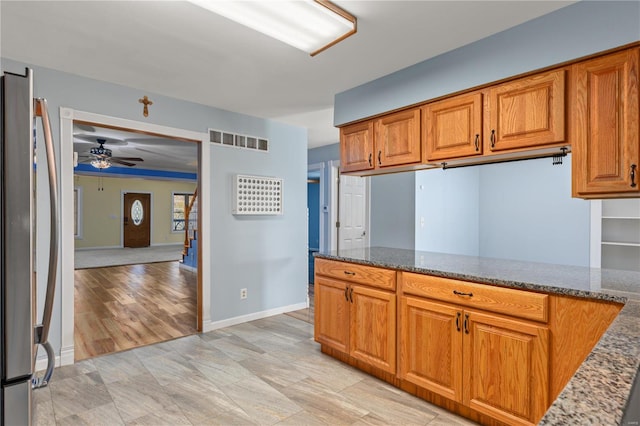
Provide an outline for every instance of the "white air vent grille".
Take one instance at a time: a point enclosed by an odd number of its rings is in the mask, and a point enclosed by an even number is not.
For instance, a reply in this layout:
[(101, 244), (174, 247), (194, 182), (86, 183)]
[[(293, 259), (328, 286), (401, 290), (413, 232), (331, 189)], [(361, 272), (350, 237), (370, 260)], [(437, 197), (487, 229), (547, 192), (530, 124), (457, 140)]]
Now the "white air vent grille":
[(225, 146), (231, 146), (239, 148), (248, 149), (265, 152), (269, 152), (269, 141), (266, 139), (252, 136), (236, 134), (213, 129), (209, 129), (210, 138), (210, 142), (213, 143)]
[(233, 214), (238, 215), (283, 215), (283, 179), (279, 178), (255, 176), (243, 175), (235, 175), (233, 185)]

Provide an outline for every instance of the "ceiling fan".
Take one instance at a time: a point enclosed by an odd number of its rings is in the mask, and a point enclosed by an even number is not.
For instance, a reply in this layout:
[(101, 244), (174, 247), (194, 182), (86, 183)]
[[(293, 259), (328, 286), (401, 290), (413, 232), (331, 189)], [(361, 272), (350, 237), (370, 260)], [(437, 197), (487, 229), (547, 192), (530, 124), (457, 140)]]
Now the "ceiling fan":
[(99, 146), (91, 148), (89, 152), (90, 156), (83, 156), (87, 159), (82, 162), (89, 162), (94, 167), (100, 169), (105, 169), (111, 167), (112, 163), (116, 163), (130, 167), (137, 165), (132, 162), (140, 162), (145, 161), (141, 158), (137, 157), (124, 157), (112, 156), (112, 151), (104, 146), (107, 141), (106, 139), (99, 138), (95, 139)]

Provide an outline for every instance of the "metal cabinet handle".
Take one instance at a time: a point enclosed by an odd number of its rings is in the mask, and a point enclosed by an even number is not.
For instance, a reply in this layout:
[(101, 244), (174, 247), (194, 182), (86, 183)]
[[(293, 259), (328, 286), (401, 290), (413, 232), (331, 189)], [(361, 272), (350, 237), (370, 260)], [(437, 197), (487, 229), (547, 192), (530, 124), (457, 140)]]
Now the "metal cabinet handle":
[(348, 302), (349, 301), (348, 296), (349, 287), (347, 286), (346, 285), (344, 292), (345, 300)]
[(494, 148), (495, 146), (495, 140), (496, 138), (495, 133), (495, 129), (492, 129), (491, 132), (490, 140), (491, 144), (491, 148)]
[(381, 150), (379, 150), (378, 155), (378, 163), (381, 167), (382, 164), (381, 163)]
[(468, 321), (469, 323), (469, 315), (467, 314), (465, 314), (464, 325), (464, 330), (465, 334), (469, 334)]
[(630, 186), (632, 187), (636, 187), (637, 185), (635, 181), (636, 175), (637, 164), (632, 164), (630, 168), (631, 168), (630, 174), (631, 182)]
[(475, 151), (478, 152), (479, 150), (479, 134), (476, 134), (475, 137), (475, 142), (474, 140), (475, 147)]
[(462, 313), (458, 312), (456, 314), (456, 329), (459, 333), (461, 331), (460, 326), (460, 320), (461, 314)]
[(353, 287), (351, 287), (349, 295), (350, 302), (353, 303)]
[(372, 161), (372, 154), (370, 151), (368, 159), (369, 167), (372, 167), (373, 166)]
[(354, 272), (348, 271), (344, 271), (344, 274), (347, 275), (351, 276), (355, 276), (357, 274)]
[(473, 297), (473, 293), (469, 292), (470, 293), (460, 292), (456, 290), (453, 290), (453, 294), (460, 296), (466, 296)]

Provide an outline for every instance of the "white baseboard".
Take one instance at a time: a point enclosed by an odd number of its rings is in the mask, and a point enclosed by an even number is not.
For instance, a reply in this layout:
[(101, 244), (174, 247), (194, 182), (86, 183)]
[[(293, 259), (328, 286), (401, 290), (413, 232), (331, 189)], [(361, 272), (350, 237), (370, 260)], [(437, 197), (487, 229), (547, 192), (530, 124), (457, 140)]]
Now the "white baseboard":
[(203, 332), (207, 332), (235, 325), (247, 322), (265, 318), (272, 316), (307, 308), (307, 303), (304, 302), (296, 304), (254, 313), (240, 316), (218, 321), (205, 321), (203, 324)]
[(70, 347), (62, 348), (61, 350), (60, 361), (60, 365), (63, 366), (67, 365), (71, 365), (75, 363), (75, 354), (74, 347), (72, 346)]
[[(74, 356), (74, 348), (73, 347), (69, 348), (61, 349), (61, 355), (57, 355), (55, 358), (55, 367), (57, 367), (74, 364), (75, 361)], [(40, 357), (36, 360), (35, 369), (37, 371), (44, 371), (47, 367), (48, 361), (46, 357)]]
[(189, 265), (183, 264), (185, 263), (180, 262), (179, 265), (180, 268), (183, 269), (193, 272), (197, 272), (197, 268)]
[[(35, 370), (36, 372), (43, 371), (47, 368), (47, 358), (37, 358), (35, 366)], [(57, 367), (61, 366), (61, 357), (56, 355), (55, 360), (55, 367)]]
[[(96, 250), (107, 249), (121, 249), (125, 248), (121, 245), (116, 245), (114, 246), (105, 246), (91, 247), (87, 247), (75, 248), (75, 251)], [(184, 243), (178, 242), (170, 242), (166, 243), (155, 243), (150, 245), (149, 247), (170, 246), (183, 246)]]
[(84, 247), (76, 248), (73, 250), (78, 251), (99, 250), (102, 249), (119, 249), (124, 248), (120, 245), (115, 245), (117, 246), (109, 246), (89, 247)]

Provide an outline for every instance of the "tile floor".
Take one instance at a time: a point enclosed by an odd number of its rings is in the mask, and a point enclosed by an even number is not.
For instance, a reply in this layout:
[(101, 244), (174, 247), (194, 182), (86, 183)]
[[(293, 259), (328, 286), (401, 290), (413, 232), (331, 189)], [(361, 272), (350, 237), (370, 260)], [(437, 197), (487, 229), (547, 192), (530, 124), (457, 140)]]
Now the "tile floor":
[(470, 425), (474, 424), (425, 402), (322, 354), (313, 339), (313, 325), (284, 314), (227, 328), (82, 361), (73, 365), (56, 369), (49, 387), (34, 392), (34, 425), (43, 425), (275, 425)]

